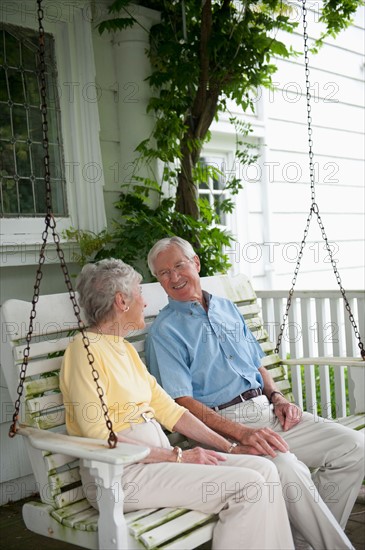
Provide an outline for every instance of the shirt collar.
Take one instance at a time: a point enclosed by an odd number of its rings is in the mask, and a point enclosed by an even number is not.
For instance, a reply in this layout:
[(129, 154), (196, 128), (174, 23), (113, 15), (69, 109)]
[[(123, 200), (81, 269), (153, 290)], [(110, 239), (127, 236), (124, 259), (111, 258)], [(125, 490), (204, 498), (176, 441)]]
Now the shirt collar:
[[(182, 312), (186, 312), (197, 311), (198, 307), (204, 311), (205, 311), (200, 302), (196, 300), (192, 301), (178, 301), (168, 297), (169, 306), (176, 311)], [(211, 305), (212, 295), (207, 292), (203, 290), (203, 294), (209, 309)]]

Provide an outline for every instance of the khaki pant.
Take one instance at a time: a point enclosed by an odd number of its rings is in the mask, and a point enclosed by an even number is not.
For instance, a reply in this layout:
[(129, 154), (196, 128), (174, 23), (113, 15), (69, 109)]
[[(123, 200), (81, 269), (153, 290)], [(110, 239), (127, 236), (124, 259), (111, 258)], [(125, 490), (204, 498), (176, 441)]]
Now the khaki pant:
[[(343, 531), (359, 491), (364, 475), (364, 435), (334, 422), (303, 412), (301, 422), (288, 431), (284, 432), (266, 396), (263, 395), (220, 411), (222, 417), (256, 428), (269, 427), (282, 436), (288, 444), (291, 452), (279, 454), (272, 460), (278, 469), (290, 520), (295, 534), (299, 533), (315, 550), (335, 550), (353, 548)], [(309, 468), (315, 471), (311, 476)]]
[[(212, 548), (222, 550), (246, 549), (269, 550), (285, 550), (294, 548), (287, 512), (276, 467), (265, 458), (239, 455), (225, 455), (228, 459), (219, 466), (167, 462), (148, 464), (133, 464), (125, 468), (122, 481), (125, 491), (124, 508), (126, 512), (137, 509), (163, 507), (182, 507), (207, 513), (215, 513), (219, 515), (219, 519), (214, 529)], [(123, 435), (134, 439), (142, 444), (167, 448), (172, 448), (159, 423), (152, 421), (147, 423), (132, 425), (131, 429), (123, 431)], [(83, 484), (91, 482), (88, 472), (82, 469)], [(88, 487), (88, 498), (92, 501)]]

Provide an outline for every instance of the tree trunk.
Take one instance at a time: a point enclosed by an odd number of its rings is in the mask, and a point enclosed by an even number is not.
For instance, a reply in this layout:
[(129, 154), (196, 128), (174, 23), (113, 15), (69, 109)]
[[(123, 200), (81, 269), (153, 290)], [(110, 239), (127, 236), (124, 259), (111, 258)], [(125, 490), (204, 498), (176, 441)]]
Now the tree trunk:
[(198, 196), (198, 190), (193, 178), (193, 165), (192, 153), (189, 149), (186, 144), (181, 147), (182, 156), (180, 172), (178, 176), (178, 184), (177, 188), (175, 209), (179, 212), (192, 216), (196, 221), (199, 217), (199, 210), (197, 202)]
[(184, 214), (191, 215), (196, 221), (199, 217), (199, 209), (197, 204), (198, 194), (198, 182), (194, 182), (193, 175), (193, 169), (199, 161), (201, 153), (201, 147), (195, 144), (203, 142), (216, 113), (219, 95), (219, 85), (213, 83), (209, 92), (205, 96), (205, 102), (201, 104), (199, 110), (194, 103), (193, 116), (189, 116), (190, 127), (184, 137), (181, 149), (180, 172), (178, 178), (178, 182), (176, 198), (175, 210)]
[(201, 149), (200, 145), (196, 146), (197, 140), (204, 138), (210, 126), (202, 131), (202, 118), (205, 119), (207, 108), (207, 96), (209, 92), (209, 58), (208, 47), (212, 29), (212, 11), (211, 0), (205, 0), (202, 4), (201, 29), (200, 42), (200, 66), (199, 85), (192, 106), (191, 111), (187, 114), (186, 121), (188, 128), (181, 145), (181, 159), (180, 163), (181, 169), (178, 178), (178, 183), (175, 207), (176, 211), (192, 216), (195, 220), (199, 218), (199, 210), (197, 202), (198, 198), (198, 188), (193, 178), (193, 169), (199, 160)]

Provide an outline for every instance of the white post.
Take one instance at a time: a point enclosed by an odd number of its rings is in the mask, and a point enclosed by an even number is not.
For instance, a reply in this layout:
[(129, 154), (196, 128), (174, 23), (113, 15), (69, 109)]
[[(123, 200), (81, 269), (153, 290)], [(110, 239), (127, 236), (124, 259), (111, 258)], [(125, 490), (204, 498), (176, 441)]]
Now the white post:
[(114, 465), (92, 460), (84, 460), (84, 465), (90, 469), (90, 474), (95, 477), (95, 482), (99, 489), (97, 495), (99, 511), (98, 531), (99, 545), (99, 550), (123, 550), (128, 548), (128, 537), (126, 523), (123, 512), (124, 495), (122, 481), (123, 465)]
[(355, 367), (348, 367), (348, 382), (349, 386), (350, 408), (350, 414), (356, 414), (365, 412), (365, 390), (364, 392), (365, 384), (365, 361), (363, 366)]
[[(159, 21), (159, 13), (140, 6), (133, 6), (133, 15), (137, 21), (132, 27), (114, 33), (112, 40), (114, 56), (115, 72), (117, 79), (117, 106), (120, 142), (119, 164), (118, 177), (119, 175), (118, 190), (122, 184), (133, 183), (133, 162), (138, 154), (135, 150), (142, 140), (151, 134), (155, 123), (154, 117), (146, 112), (147, 105), (151, 95), (151, 90), (147, 78), (152, 72), (149, 59), (146, 54), (146, 50), (149, 46), (149, 30), (151, 26)], [(139, 167), (138, 176), (151, 176), (144, 167)]]

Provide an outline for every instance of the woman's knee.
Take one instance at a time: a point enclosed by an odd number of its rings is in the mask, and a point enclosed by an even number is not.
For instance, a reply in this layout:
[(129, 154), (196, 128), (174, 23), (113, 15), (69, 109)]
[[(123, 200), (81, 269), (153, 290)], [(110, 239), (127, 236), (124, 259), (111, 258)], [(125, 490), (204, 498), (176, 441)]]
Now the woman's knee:
[(266, 478), (257, 471), (245, 468), (225, 468), (225, 472), (223, 472), (220, 478), (203, 483), (202, 490), (203, 502), (218, 501), (223, 505), (229, 502), (233, 502), (238, 503), (243, 501), (248, 502), (256, 502), (260, 500), (267, 483)]
[(256, 456), (238, 455), (234, 455), (242, 457), (236, 465), (245, 468), (249, 468), (259, 473), (265, 480), (270, 481), (279, 481), (279, 476), (276, 464), (270, 459), (263, 457)]

